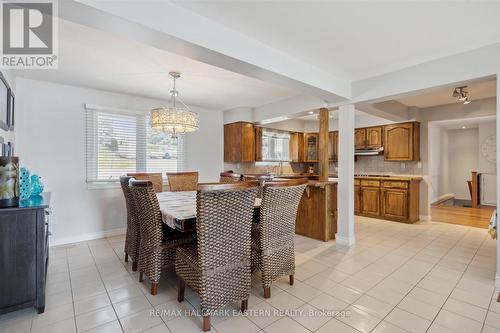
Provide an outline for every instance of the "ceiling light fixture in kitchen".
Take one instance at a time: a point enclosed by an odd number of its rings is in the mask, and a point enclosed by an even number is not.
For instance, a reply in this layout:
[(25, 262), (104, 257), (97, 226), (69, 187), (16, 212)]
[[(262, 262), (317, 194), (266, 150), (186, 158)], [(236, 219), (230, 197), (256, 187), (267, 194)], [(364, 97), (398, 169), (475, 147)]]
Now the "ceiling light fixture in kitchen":
[(170, 92), (170, 98), (169, 103), (165, 106), (153, 108), (150, 113), (150, 125), (152, 129), (167, 133), (171, 133), (174, 138), (180, 133), (183, 134), (183, 133), (195, 131), (199, 129), (199, 115), (191, 110), (182, 100), (178, 98), (179, 93), (176, 89), (176, 79), (180, 78), (180, 73), (176, 72), (170, 72), (169, 74), (173, 79), (173, 88)]
[(470, 95), (468, 91), (464, 90), (468, 87), (466, 86), (455, 87), (452, 96), (453, 97), (457, 98), (460, 102), (463, 102), (463, 104), (467, 104), (471, 103)]

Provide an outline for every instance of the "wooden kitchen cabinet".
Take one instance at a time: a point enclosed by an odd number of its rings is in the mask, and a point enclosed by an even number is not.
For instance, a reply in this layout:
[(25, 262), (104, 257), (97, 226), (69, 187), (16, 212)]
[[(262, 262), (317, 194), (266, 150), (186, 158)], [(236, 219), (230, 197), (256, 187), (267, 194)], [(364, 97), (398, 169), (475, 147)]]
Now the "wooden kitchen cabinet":
[(382, 197), (382, 218), (389, 219), (393, 220), (406, 221), (408, 217), (408, 191), (403, 189), (387, 189), (383, 188), (381, 191)]
[(305, 133), (305, 162), (317, 162), (318, 160), (319, 148), (319, 137), (318, 133)]
[(361, 180), (361, 193), (360, 197), (361, 211), (362, 214), (368, 216), (373, 216), (375, 217), (380, 216), (380, 182), (377, 180)]
[(420, 124), (417, 122), (411, 122), (409, 123), (403, 123), (390, 125), (386, 125), (384, 131), (385, 132), (384, 139), (384, 153), (386, 161), (416, 161), (420, 160)]
[(355, 149), (364, 149), (366, 144), (366, 129), (364, 128), (357, 128), (359, 129), (355, 129)]
[(393, 178), (377, 177), (363, 177), (355, 179), (354, 184), (354, 208), (355, 214), (365, 216), (407, 223), (412, 223), (419, 220), (419, 185), (420, 179), (416, 178), (407, 178), (403, 179), (397, 177)]
[(224, 162), (251, 162), (255, 161), (255, 129), (253, 124), (246, 122), (234, 122), (236, 123), (224, 124)]
[(366, 128), (366, 135), (365, 148), (379, 148), (383, 146), (383, 127), (379, 126), (375, 127), (372, 127)]
[(335, 132), (329, 132), (329, 160), (332, 161), (338, 161), (338, 155), (339, 151), (338, 150), (339, 148), (338, 131), (333, 131)]
[(290, 158), (292, 162), (304, 162), (305, 158), (304, 157), (305, 153), (304, 138), (304, 133), (297, 132), (293, 132), (290, 136)]

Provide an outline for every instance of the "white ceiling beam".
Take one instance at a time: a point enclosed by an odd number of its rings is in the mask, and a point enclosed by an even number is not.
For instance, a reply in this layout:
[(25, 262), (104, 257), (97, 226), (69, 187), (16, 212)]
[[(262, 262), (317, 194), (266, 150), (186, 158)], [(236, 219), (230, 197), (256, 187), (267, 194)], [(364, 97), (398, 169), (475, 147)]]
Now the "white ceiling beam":
[(211, 65), (257, 79), (293, 89), (299, 92), (311, 94), (334, 104), (351, 98), (351, 86), (350, 82), (334, 77), (325, 71), (303, 62), (260, 42), (166, 1), (115, 1), (67, 0), (59, 2), (59, 17), (86, 26), (100, 30), (190, 58)]
[(362, 104), (356, 105), (356, 109), (375, 116), (389, 120), (397, 122), (406, 121), (410, 119), (409, 108), (405, 105), (397, 101), (389, 100), (390, 101), (372, 103), (368, 104)]
[(377, 102), (391, 99), (395, 97), (401, 97), (420, 94), (439, 88), (444, 88), (479, 79), (489, 77), (494, 77), (495, 73), (500, 72), (500, 43), (483, 47), (463, 53), (428, 62), (397, 71), (354, 82), (352, 86), (353, 100), (357, 103)]

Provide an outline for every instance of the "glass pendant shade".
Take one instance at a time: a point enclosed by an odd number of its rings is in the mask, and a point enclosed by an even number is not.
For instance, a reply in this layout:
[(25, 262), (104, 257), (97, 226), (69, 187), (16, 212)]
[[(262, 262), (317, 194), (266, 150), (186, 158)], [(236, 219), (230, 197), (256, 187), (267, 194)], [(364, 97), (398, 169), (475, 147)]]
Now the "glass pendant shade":
[(177, 98), (178, 92), (176, 89), (175, 80), (180, 77), (180, 74), (175, 72), (171, 72), (170, 75), (174, 80), (174, 87), (170, 92), (171, 98), (168, 106), (153, 108), (150, 113), (150, 125), (153, 130), (161, 131), (167, 133), (171, 133), (174, 137), (177, 134), (191, 132), (195, 131), (199, 129), (199, 115), (188, 108), (181, 100)]

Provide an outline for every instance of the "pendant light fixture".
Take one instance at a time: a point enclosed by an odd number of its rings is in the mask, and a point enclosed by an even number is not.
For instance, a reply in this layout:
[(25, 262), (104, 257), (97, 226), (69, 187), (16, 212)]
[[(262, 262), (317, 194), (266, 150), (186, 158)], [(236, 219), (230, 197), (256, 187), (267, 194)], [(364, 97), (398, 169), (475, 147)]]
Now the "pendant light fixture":
[(195, 131), (199, 129), (199, 115), (191, 110), (182, 100), (178, 98), (179, 93), (176, 89), (176, 79), (180, 78), (180, 73), (176, 72), (170, 72), (169, 74), (173, 79), (173, 88), (170, 92), (170, 100), (167, 106), (153, 108), (150, 113), (150, 125), (152, 129), (172, 134), (173, 138), (180, 134)]

